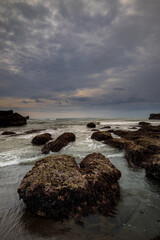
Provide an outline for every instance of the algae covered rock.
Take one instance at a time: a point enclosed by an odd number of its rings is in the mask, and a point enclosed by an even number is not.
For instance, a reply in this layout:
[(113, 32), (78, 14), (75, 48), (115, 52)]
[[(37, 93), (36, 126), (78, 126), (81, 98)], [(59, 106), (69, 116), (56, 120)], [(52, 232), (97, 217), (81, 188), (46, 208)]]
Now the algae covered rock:
[(72, 133), (66, 132), (68, 133), (64, 133), (59, 136), (56, 140), (45, 144), (43, 148), (42, 149), (42, 153), (46, 154), (50, 152), (50, 151), (55, 152), (59, 152), (63, 147), (67, 146), (70, 142), (74, 142), (76, 138), (74, 134)]
[(87, 124), (87, 127), (90, 128), (95, 128), (96, 126), (96, 124), (92, 122), (91, 122)]
[(47, 133), (43, 133), (45, 134), (41, 134), (36, 136), (32, 139), (32, 144), (37, 145), (42, 145), (51, 140), (52, 139), (51, 134)]
[(24, 177), (18, 189), (19, 196), (24, 202), (29, 210), (38, 215), (53, 218), (56, 220), (61, 220), (71, 218), (76, 218), (80, 216), (85, 216), (92, 214), (100, 213), (106, 215), (111, 212), (118, 202), (120, 195), (118, 181), (121, 175), (120, 171), (115, 168), (102, 154), (96, 153), (87, 156), (81, 163), (79, 168), (73, 157), (65, 155), (49, 156), (36, 162), (34, 167)]
[(112, 138), (111, 134), (108, 132), (102, 131), (104, 132), (99, 131), (98, 132), (94, 132), (91, 137), (91, 139), (94, 139), (98, 141), (102, 141)]

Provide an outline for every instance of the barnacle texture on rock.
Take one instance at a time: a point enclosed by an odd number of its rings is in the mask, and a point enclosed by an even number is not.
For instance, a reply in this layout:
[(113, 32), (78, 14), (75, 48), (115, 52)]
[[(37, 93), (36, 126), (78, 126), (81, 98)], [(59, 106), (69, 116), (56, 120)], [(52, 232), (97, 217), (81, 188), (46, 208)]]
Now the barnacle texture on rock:
[(56, 220), (61, 220), (71, 218), (76, 218), (80, 216), (85, 216), (92, 214), (100, 213), (106, 215), (112, 212), (120, 197), (118, 181), (121, 175), (120, 171), (115, 168), (106, 157), (99, 153), (95, 153), (87, 156), (81, 163), (79, 168), (73, 157), (65, 155), (49, 156), (36, 162), (34, 167), (26, 175), (23, 179), (18, 189), (19, 196), (24, 202), (27, 208), (37, 215), (54, 218)]

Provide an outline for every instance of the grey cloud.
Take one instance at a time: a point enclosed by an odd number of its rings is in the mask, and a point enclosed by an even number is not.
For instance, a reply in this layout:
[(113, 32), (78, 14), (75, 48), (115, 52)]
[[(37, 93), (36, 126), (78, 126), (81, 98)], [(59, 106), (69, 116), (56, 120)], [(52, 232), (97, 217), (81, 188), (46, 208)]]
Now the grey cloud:
[[(81, 105), (85, 108), (89, 108), (92, 105), (105, 107), (106, 106), (111, 106), (119, 108), (119, 105), (136, 108), (137, 102), (144, 108), (158, 107), (157, 102), (160, 102), (159, 92), (160, 86), (160, 71), (159, 67), (160, 61), (160, 16), (159, 14), (160, 4), (159, 0), (137, 0), (133, 1), (131, 5), (121, 5), (120, 1), (104, 0), (97, 1), (77, 0), (78, 1), (71, 0), (39, 1), (38, 3), (32, 4), (26, 1), (11, 1), (7, 0), (0, 4), (0, 8), (2, 12), (0, 20), (0, 37), (1, 41), (0, 52), (0, 93), (1, 97), (5, 97), (10, 96), (14, 97), (35, 99), (36, 103), (44, 101), (41, 99), (50, 99), (54, 100), (61, 105), (61, 100), (66, 101), (67, 104), (75, 106)], [(109, 78), (116, 78), (121, 81), (114, 83), (110, 82), (107, 86), (105, 95), (101, 95), (89, 97), (74, 97), (72, 93), (78, 89), (87, 89), (100, 88)], [(65, 93), (66, 97), (60, 97)]]

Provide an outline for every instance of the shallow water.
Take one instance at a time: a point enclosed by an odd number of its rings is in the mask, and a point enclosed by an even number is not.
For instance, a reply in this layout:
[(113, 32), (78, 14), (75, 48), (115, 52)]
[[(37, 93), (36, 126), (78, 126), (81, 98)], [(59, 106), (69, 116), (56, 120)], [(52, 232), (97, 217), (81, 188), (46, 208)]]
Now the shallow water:
[[(35, 161), (43, 157), (41, 153), (41, 147), (32, 146), (31, 139), (38, 133), (18, 136), (0, 136), (0, 227), (0, 240), (24, 239), (28, 240), (33, 239), (53, 239), (57, 240), (76, 239), (94, 240), (105, 239), (121, 239), (126, 240), (131, 239), (138, 240), (149, 239), (157, 235), (160, 229), (160, 186), (157, 181), (146, 178), (144, 170), (133, 169), (126, 160), (123, 152), (91, 139), (91, 130), (86, 128), (86, 124), (89, 120), (85, 119), (49, 120), (33, 120), (29, 121), (28, 125), (23, 127), (7, 128), (8, 132), (11, 130), (20, 133), (32, 129), (47, 129), (42, 131), (51, 133), (54, 139), (62, 133), (67, 131), (75, 133), (76, 137), (76, 141), (63, 149), (57, 154), (66, 154), (74, 156), (78, 164), (88, 153), (99, 152), (103, 154), (122, 172), (122, 176), (119, 182), (121, 190), (121, 199), (116, 208), (115, 217), (104, 217), (99, 215), (83, 218), (81, 225), (77, 224), (72, 220), (61, 223), (35, 216), (25, 211), (25, 207), (22, 201), (20, 201), (17, 192), (17, 188), (27, 171), (31, 169)], [(121, 120), (108, 120), (103, 119), (95, 121), (98, 123), (97, 129), (105, 125), (109, 125), (113, 128), (127, 129), (133, 126), (137, 126), (138, 120), (131, 120), (127, 121)], [(152, 121), (155, 126), (159, 122)], [(6, 129), (0, 129), (1, 134)]]

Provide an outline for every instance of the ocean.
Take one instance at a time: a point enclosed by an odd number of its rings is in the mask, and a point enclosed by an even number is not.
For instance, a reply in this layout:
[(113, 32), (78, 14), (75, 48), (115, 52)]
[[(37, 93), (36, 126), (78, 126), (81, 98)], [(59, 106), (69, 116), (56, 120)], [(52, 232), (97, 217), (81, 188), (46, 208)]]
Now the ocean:
[[(104, 240), (108, 239), (119, 240), (148, 240), (157, 235), (160, 230), (160, 184), (155, 180), (146, 177), (144, 169), (136, 169), (129, 165), (125, 157), (124, 151), (112, 148), (102, 143), (91, 139), (92, 130), (86, 127), (86, 124), (91, 121), (95, 122), (98, 129), (104, 126), (109, 126), (113, 129), (123, 129), (135, 131), (132, 127), (138, 127), (139, 119), (132, 119), (128, 120), (120, 119), (89, 119), (30, 119), (27, 125), (19, 127), (0, 128), (0, 240), (11, 240), (22, 239), (29, 240), (33, 239), (73, 240)], [(97, 152), (104, 154), (121, 172), (122, 176), (119, 182), (120, 188), (121, 198), (113, 217), (104, 217), (100, 215), (89, 216), (82, 219), (83, 224), (78, 224), (71, 220), (60, 222), (56, 222), (51, 219), (45, 219), (41, 217), (35, 216), (26, 210), (23, 201), (19, 200), (17, 192), (17, 188), (25, 174), (33, 167), (35, 161), (44, 157), (41, 151), (42, 146), (33, 146), (31, 143), (32, 138), (40, 133), (23, 134), (25, 131), (39, 129), (41, 133), (51, 133), (54, 140), (63, 132), (73, 132), (76, 136), (76, 141), (70, 144), (57, 153), (50, 153), (44, 156), (53, 155), (66, 154), (74, 157), (79, 164), (84, 157), (90, 153)], [(2, 135), (2, 131), (15, 131), (18, 136), (8, 136)], [(158, 125), (159, 121), (149, 120), (153, 125)]]

